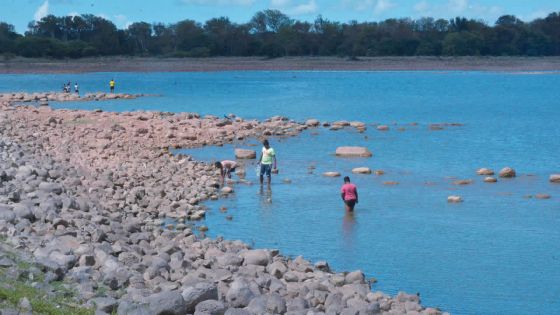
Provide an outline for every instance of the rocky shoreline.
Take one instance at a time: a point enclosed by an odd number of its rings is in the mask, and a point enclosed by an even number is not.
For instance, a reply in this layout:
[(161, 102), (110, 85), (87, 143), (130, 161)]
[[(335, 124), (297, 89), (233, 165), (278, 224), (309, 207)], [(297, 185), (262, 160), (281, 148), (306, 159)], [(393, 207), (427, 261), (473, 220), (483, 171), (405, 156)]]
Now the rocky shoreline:
[(41, 106), (49, 106), (49, 101), (61, 102), (76, 101), (97, 101), (123, 99), (134, 99), (145, 96), (147, 95), (142, 94), (111, 93), (96, 92), (94, 93), (87, 93), (83, 95), (73, 93), (51, 92), (32, 93), (19, 92), (15, 93), (0, 93), (0, 103), (3, 103), (16, 105), (26, 103), (35, 103)]
[[(190, 157), (170, 154), (169, 149), (221, 144), (247, 138), (296, 136), (309, 125), (277, 116), (262, 122), (245, 120), (234, 115), (224, 118), (187, 113), (175, 114), (155, 112), (113, 113), (76, 110), (53, 110), (46, 106), (17, 106), (11, 101), (0, 101), (0, 235), (5, 243), (23, 253), (32, 253), (33, 264), (44, 273), (44, 283), (59, 281), (75, 290), (75, 303), (88, 307), (96, 314), (406, 314), (443, 314), (437, 309), (422, 306), (418, 295), (402, 293), (392, 297), (381, 292), (372, 292), (370, 283), (361, 271), (333, 272), (325, 261), (312, 263), (301, 257), (292, 259), (273, 249), (252, 249), (244, 242), (209, 238), (194, 233), (190, 220), (205, 216), (202, 201), (217, 198), (226, 193), (219, 189), (218, 175), (212, 165), (194, 161)], [(21, 304), (9, 306), (0, 296), (0, 314), (22, 309)], [(179, 224), (167, 227), (162, 224), (164, 218), (173, 218)], [(34, 304), (29, 302), (24, 311), (32, 312)], [(0, 264), (0, 272), (6, 268)]]

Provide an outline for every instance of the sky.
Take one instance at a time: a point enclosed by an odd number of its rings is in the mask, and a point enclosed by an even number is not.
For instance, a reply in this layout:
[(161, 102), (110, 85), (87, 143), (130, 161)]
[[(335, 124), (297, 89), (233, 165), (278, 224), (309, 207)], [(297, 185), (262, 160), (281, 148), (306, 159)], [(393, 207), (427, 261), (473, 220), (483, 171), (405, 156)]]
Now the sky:
[(560, 12), (560, 0), (0, 0), (1, 4), (0, 21), (13, 24), (19, 33), (25, 32), (29, 22), (40, 19), (48, 14), (53, 14), (58, 16), (90, 13), (101, 16), (114, 22), (118, 28), (125, 28), (132, 23), (140, 21), (172, 23), (186, 19), (202, 22), (214, 17), (227, 16), (234, 22), (241, 23), (249, 21), (255, 12), (266, 9), (277, 9), (296, 19), (312, 21), (319, 15), (330, 20), (345, 22), (352, 20), (362, 21), (377, 21), (386, 19), (407, 17), (416, 18), (427, 16), (446, 19), (458, 16), (480, 19), (492, 25), (500, 15), (512, 14), (526, 21), (545, 16), (552, 12)]

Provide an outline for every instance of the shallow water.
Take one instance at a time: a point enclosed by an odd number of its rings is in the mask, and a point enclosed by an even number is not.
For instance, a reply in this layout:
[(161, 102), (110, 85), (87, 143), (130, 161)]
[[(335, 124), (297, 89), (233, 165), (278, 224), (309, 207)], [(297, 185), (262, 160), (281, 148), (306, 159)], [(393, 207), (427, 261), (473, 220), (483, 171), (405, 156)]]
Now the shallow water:
[[(130, 101), (55, 104), (67, 108), (100, 108), (119, 111), (135, 109), (196, 112), (219, 115), (232, 112), (246, 118), (264, 118), (279, 114), (300, 120), (313, 117), (325, 120), (356, 120), (389, 124), (391, 131), (380, 132), (370, 125), (365, 133), (360, 134), (351, 129), (336, 131), (321, 129), (306, 132), (299, 137), (271, 140), (278, 154), (280, 174), (274, 177), (270, 192), (267, 187), (236, 185), (234, 197), (208, 203), (210, 210), (205, 223), (210, 227), (209, 234), (241, 239), (260, 247), (275, 247), (290, 255), (302, 254), (313, 260), (327, 260), (337, 270), (361, 269), (369, 276), (380, 280), (373, 288), (392, 293), (400, 291), (420, 292), (424, 304), (438, 307), (456, 314), (555, 314), (560, 306), (560, 185), (548, 184), (548, 175), (560, 172), (559, 86), (560, 73), (523, 75), (471, 72), (227, 72), (223, 73), (86, 74), (71, 76), (82, 85), (82, 91), (100, 90), (111, 77), (115, 78), (121, 92), (164, 94)], [(71, 80), (67, 75), (0, 75), (0, 90), (50, 90), (53, 82)], [(339, 171), (352, 177), (360, 192), (360, 201), (353, 216), (345, 216), (339, 192), (342, 179), (321, 177), (324, 171)], [(220, 147), (209, 147), (185, 151), (199, 160), (233, 159), (233, 147), (252, 147), (250, 142)], [(503, 166), (513, 166), (519, 174), (516, 179), (486, 185), (474, 171), (481, 166), (498, 170)], [(339, 145), (364, 145), (375, 154), (371, 159), (338, 159), (332, 154)], [(358, 165), (386, 171), (384, 176), (349, 174)], [(465, 125), (438, 131), (428, 131), (428, 123), (459, 122)], [(466, 201), (461, 204), (447, 204), (447, 195), (460, 194)], [(451, 184), (456, 179), (474, 179), (473, 185), (459, 186)], [(524, 196), (547, 192), (553, 199), (539, 200)], [(247, 165), (248, 178), (256, 183), (253, 165)], [(397, 186), (384, 186), (383, 181), (399, 181)], [(229, 208), (226, 215), (217, 209), (221, 206)], [(285, 178), (292, 179), (292, 184), (282, 183)], [(311, 164), (317, 168), (309, 174)]]

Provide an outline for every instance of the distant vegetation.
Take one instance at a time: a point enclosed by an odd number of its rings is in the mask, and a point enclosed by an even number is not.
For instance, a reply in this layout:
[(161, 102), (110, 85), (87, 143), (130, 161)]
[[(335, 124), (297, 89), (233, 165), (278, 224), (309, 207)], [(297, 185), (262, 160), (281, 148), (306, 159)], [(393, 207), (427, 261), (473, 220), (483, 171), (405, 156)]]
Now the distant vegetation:
[(276, 10), (265, 10), (256, 13), (249, 23), (242, 24), (232, 23), (227, 17), (213, 18), (202, 24), (189, 19), (172, 24), (138, 22), (120, 30), (111, 22), (101, 17), (88, 14), (77, 16), (58, 17), (51, 15), (30, 24), (24, 35), (16, 34), (13, 25), (0, 22), (0, 52), (6, 59), (14, 56), (35, 57), (70, 58), (119, 55), (180, 57), (235, 56), (265, 56), (270, 57), (293, 56), (442, 56), (545, 56), (560, 55), (560, 13), (551, 13), (548, 17), (525, 22), (511, 15), (501, 16), (493, 26), (480, 21), (458, 17), (450, 20), (428, 18), (414, 19), (389, 19), (381, 22), (345, 23), (330, 21), (320, 16), (313, 23), (295, 20)]

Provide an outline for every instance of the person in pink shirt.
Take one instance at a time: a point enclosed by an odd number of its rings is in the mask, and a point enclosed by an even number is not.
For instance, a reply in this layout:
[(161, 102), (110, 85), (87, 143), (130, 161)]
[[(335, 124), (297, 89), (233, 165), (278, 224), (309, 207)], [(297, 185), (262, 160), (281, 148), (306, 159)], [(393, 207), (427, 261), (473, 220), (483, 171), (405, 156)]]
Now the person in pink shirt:
[(354, 210), (354, 206), (358, 203), (358, 194), (356, 185), (355, 185), (350, 182), (350, 178), (347, 176), (345, 177), (344, 178), (344, 184), (341, 189), (341, 197), (345, 204), (345, 207), (346, 211), (350, 212)]

